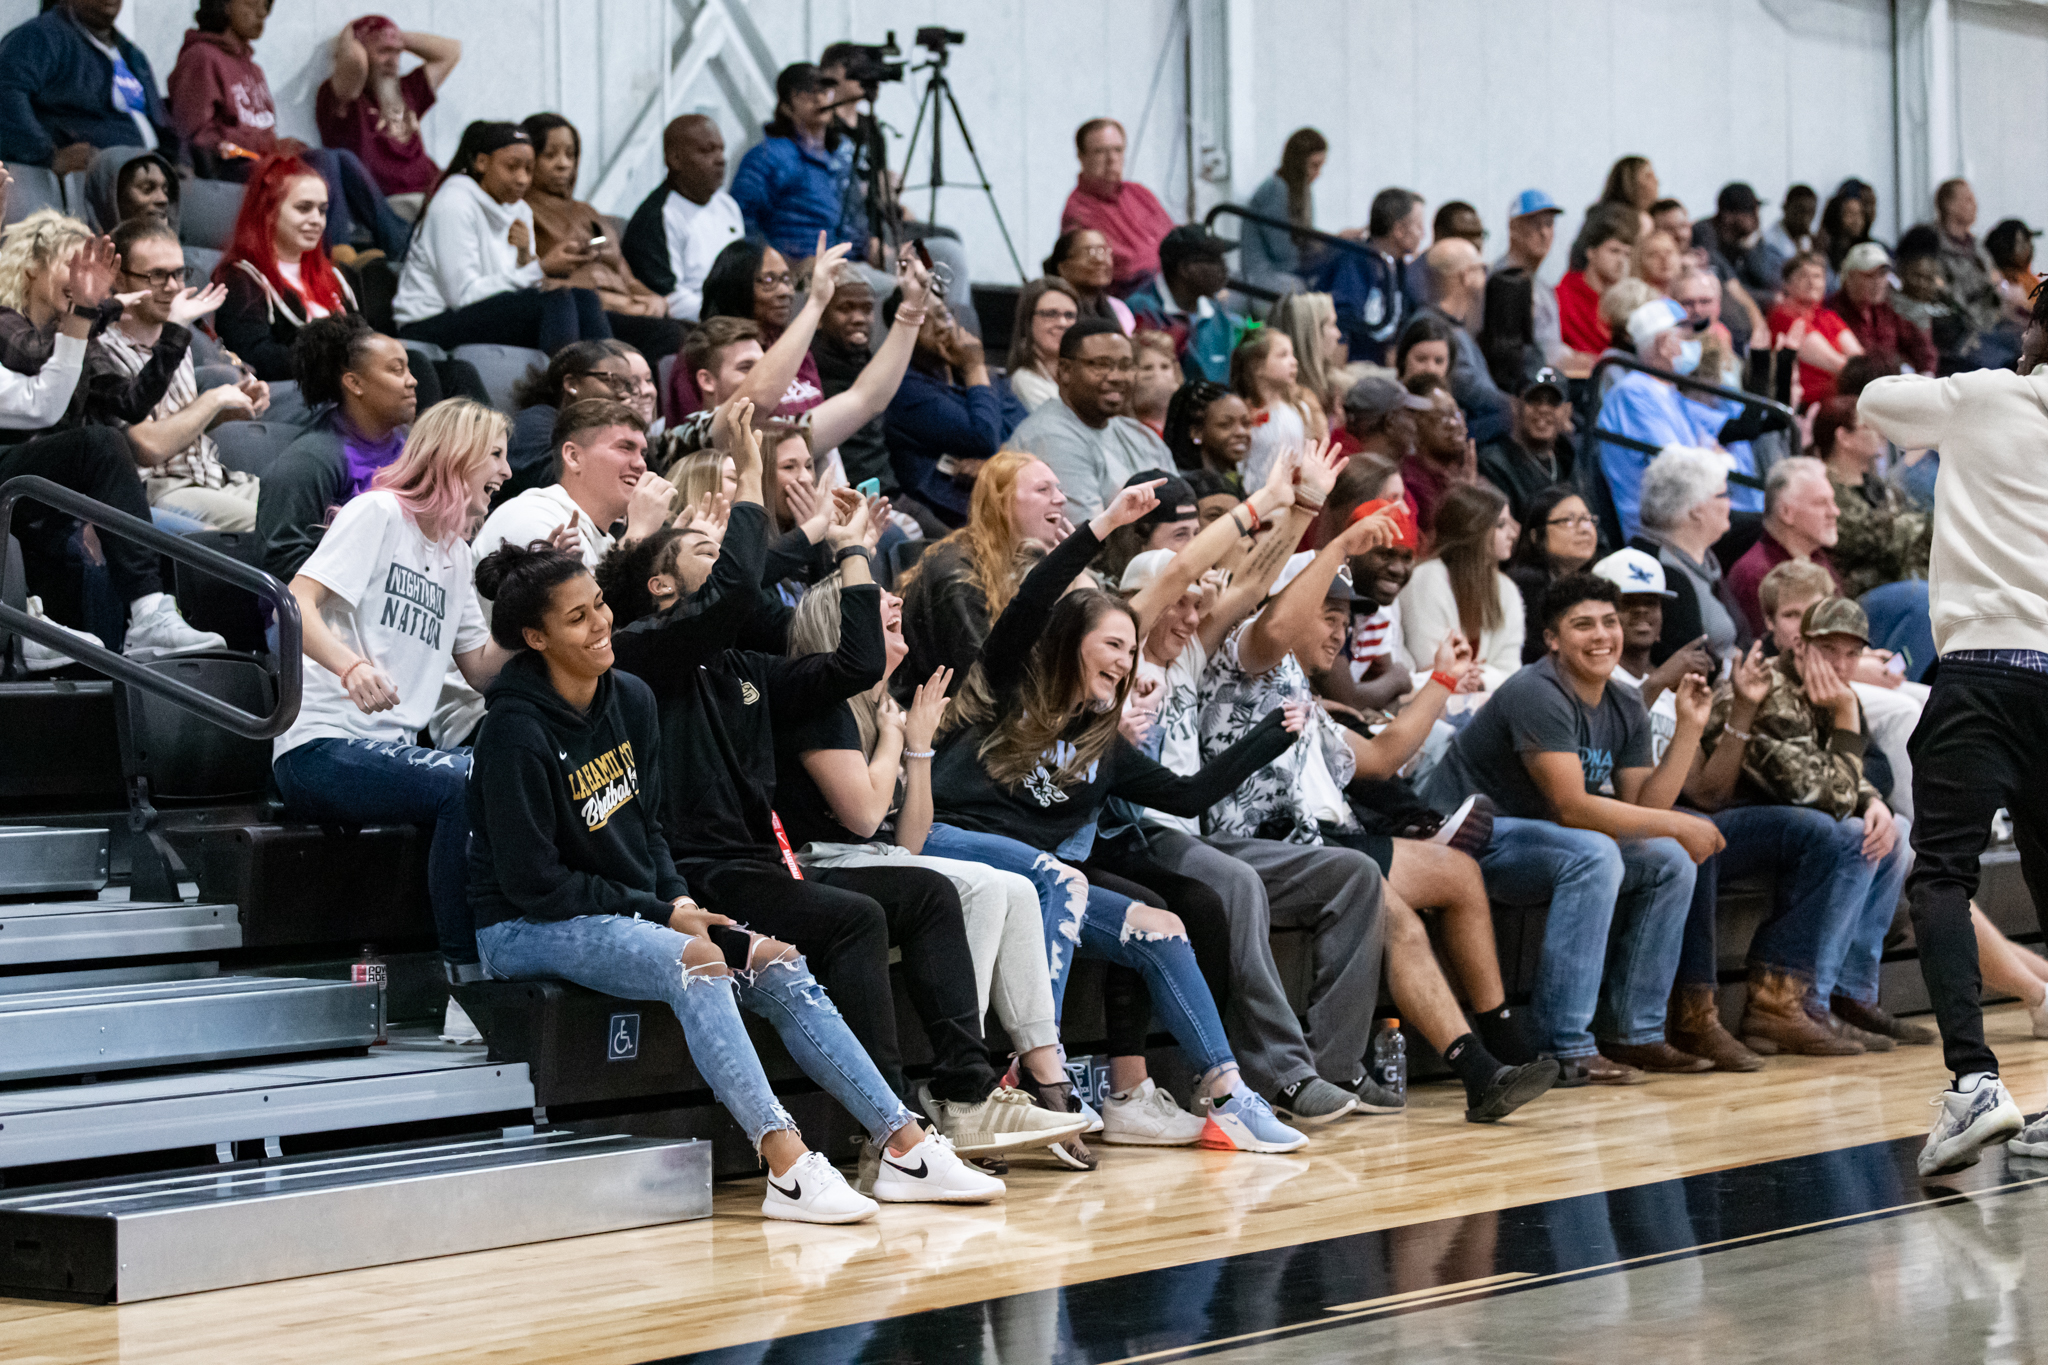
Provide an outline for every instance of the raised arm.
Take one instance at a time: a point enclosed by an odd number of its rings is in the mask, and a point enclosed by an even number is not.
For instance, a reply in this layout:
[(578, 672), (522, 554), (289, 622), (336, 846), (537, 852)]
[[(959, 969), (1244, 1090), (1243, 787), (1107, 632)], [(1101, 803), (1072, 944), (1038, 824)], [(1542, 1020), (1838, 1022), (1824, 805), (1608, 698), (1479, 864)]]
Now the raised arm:
[(459, 62), (463, 45), (457, 39), (421, 32), (408, 31), (402, 34), (406, 50), (421, 58), (425, 74), (430, 86), (437, 91)]
[(1156, 489), (1159, 481), (1124, 488), (1109, 508), (1067, 537), (1033, 567), (984, 640), (979, 657), (990, 693), (999, 699), (1021, 682), (1031, 650), (1045, 629), (1054, 608), (1075, 578), (1091, 563), (1111, 530), (1136, 521), (1157, 505)]
[(1712, 687), (1701, 674), (1687, 674), (1674, 692), (1678, 720), (1670, 746), (1654, 770), (1632, 769), (1614, 773), (1614, 786), (1621, 798), (1641, 807), (1672, 810), (1692, 769), (1712, 706)]
[(916, 345), (931, 290), (929, 274), (914, 257), (906, 254), (898, 261), (898, 286), (904, 296), (884, 342), (848, 389), (821, 402), (810, 414), (814, 446), (825, 451), (836, 447), (885, 410), (899, 388)]
[(836, 269), (851, 247), (847, 244), (826, 248), (826, 234), (820, 231), (818, 252), (814, 258), (810, 288), (801, 308), (782, 333), (751, 370), (733, 396), (751, 399), (759, 421), (765, 423), (777, 408), (805, 358), (819, 322), (835, 291)]
[(1399, 533), (1395, 510), (1389, 505), (1351, 525), (1325, 545), (1252, 625), (1238, 645), (1240, 666), (1249, 674), (1257, 675), (1277, 666), (1289, 651), (1289, 642), (1299, 638), (1320, 618), (1323, 602), (1336, 573), (1351, 556), (1392, 543)]
[[(1471, 662), (1470, 644), (1455, 630), (1442, 639), (1433, 658), (1434, 671), (1415, 696), (1378, 735), (1368, 737), (1346, 727), (1341, 730), (1354, 755), (1357, 777), (1390, 778), (1419, 751), (1455, 689), (1439, 679), (1443, 676), (1460, 677)], [(1345, 669), (1345, 661), (1340, 657), (1332, 672)]]
[[(1148, 632), (1160, 613), (1179, 598), (1242, 539), (1265, 526), (1269, 519), (1295, 520), (1287, 515), (1294, 508), (1294, 474), (1305, 462), (1300, 452), (1288, 451), (1273, 462), (1267, 481), (1238, 508), (1210, 525), (1172, 559), (1163, 573), (1131, 599), (1141, 636)], [(1328, 448), (1325, 441), (1318, 449)]]
[[(882, 681), (886, 666), (886, 651), (881, 624), (879, 589), (874, 585), (866, 553), (853, 553), (840, 560), (842, 621), (839, 647), (832, 653), (773, 659), (763, 680), (776, 713), (799, 720), (826, 706), (852, 697)], [(866, 529), (867, 508), (864, 501), (853, 495), (848, 518), (834, 524), (827, 537), (835, 552), (859, 548)]]
[(1192, 775), (1182, 776), (1148, 758), (1120, 735), (1114, 740), (1116, 775), (1109, 791), (1135, 805), (1189, 818), (1198, 817), (1294, 744), (1306, 719), (1306, 705), (1289, 703), (1268, 713), (1242, 737)]
[(367, 52), (355, 35), (352, 21), (343, 26), (336, 38), (333, 51), (334, 70), (328, 82), (336, 99), (341, 103), (348, 104), (360, 97), (367, 85), (369, 62)]
[(1696, 754), (1683, 790), (1687, 799), (1705, 811), (1719, 811), (1731, 800), (1743, 769), (1757, 711), (1768, 692), (1769, 681), (1759, 641), (1733, 663), (1729, 692), (1712, 707), (1706, 733), (1718, 736), (1710, 753)]

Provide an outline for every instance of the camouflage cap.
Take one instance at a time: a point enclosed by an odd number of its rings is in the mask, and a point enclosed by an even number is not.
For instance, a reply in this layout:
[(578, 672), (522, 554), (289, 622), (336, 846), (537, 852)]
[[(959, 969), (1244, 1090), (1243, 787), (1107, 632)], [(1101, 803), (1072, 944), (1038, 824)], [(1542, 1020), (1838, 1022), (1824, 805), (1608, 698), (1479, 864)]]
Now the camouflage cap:
[(1869, 625), (1866, 613), (1856, 602), (1844, 597), (1830, 596), (1815, 602), (1803, 613), (1800, 626), (1802, 637), (1809, 640), (1829, 635), (1849, 635), (1868, 645)]

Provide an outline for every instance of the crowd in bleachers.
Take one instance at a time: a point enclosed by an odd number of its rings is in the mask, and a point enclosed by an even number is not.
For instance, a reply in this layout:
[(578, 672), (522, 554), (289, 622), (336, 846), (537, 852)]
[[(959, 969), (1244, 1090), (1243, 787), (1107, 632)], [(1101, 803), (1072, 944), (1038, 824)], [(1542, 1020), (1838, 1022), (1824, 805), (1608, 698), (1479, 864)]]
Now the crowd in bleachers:
[[(1497, 259), (1480, 209), (1385, 188), (1357, 230), (1318, 232), (1312, 190), (1330, 145), (1314, 128), (1293, 134), (1234, 242), (1174, 216), (1124, 172), (1125, 130), (1108, 118), (1078, 129), (1079, 180), (993, 365), (956, 234), (878, 218), (856, 149), (870, 144), (844, 47), (780, 73), (775, 116), (729, 177), (717, 124), (693, 114), (663, 132), (664, 181), (622, 221), (575, 198), (581, 138), (558, 114), (469, 124), (446, 168), (427, 159), (421, 129), (462, 48), (373, 15), (343, 27), (316, 103), (324, 149), (281, 137), (255, 44), (267, 0), (206, 0), (163, 88), (105, 0), (62, 0), (0, 41), (0, 157), (76, 182), (83, 208), (11, 212), (0, 250), (0, 478), (37, 473), (182, 534), (247, 534), (304, 618), (303, 703), (274, 760), (285, 812), (308, 822), (429, 824), (428, 893), (451, 982), (547, 975), (675, 1008), (704, 1076), (768, 1163), (770, 1216), (847, 1222), (884, 1200), (991, 1200), (1006, 1151), (1095, 1167), (1089, 1142), (1290, 1152), (1347, 1115), (1400, 1113), (1400, 1087), (1365, 1064), (1387, 1003), (1457, 1074), (1473, 1122), (1494, 1122), (1551, 1091), (1934, 1041), (1878, 1004), (1878, 964), (1911, 860), (1911, 734), (1933, 654), (1926, 580), (1937, 451), (1894, 444), (1857, 398), (1896, 379), (2012, 364), (2036, 302), (2029, 227), (2009, 219), (1978, 242), (1969, 185), (1942, 185), (1935, 220), (1882, 244), (1870, 186), (1790, 187), (1774, 224), (1739, 181), (1696, 223), (1641, 156), (1619, 160), (1552, 283), (1556, 199), (1530, 188), (1507, 205)], [(139, 655), (223, 647), (182, 619), (152, 556), (118, 536), (47, 516), (21, 528), (34, 611)], [(868, 1134), (855, 1190), (794, 1131), (737, 1022), (758, 1013)], [(1735, 1033), (1716, 1007), (1718, 888), (1763, 879), (1775, 887)], [(1076, 959), (1101, 959), (1109, 1084), (1098, 1107), (1077, 1096), (1059, 1040), (1068, 979)], [(1510, 1004), (1494, 939), (1493, 906), (1548, 909), (1530, 1001)], [(2048, 966), (1975, 918), (1990, 984), (2022, 997), (2048, 1037)], [(212, 261), (181, 232), (181, 203), (224, 181), (240, 200)], [(1305, 1019), (1290, 1004), (1268, 942), (1274, 927), (1306, 931), (1313, 968)], [(1156, 1016), (1196, 1075), (1191, 1109), (1149, 1078), (1146, 1039)], [(890, 952), (935, 1059), (926, 1080), (905, 1077)], [(28, 641), (32, 673), (69, 659)]]

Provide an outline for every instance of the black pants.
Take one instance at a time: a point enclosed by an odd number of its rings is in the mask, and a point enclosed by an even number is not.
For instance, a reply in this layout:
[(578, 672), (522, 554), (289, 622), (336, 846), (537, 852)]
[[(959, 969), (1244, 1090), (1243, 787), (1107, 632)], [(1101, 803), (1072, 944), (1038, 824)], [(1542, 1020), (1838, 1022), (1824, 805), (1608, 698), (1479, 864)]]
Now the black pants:
[(1908, 747), (1913, 762), (1915, 817), (1911, 834), (1916, 864), (1906, 884), (1921, 965), (1943, 1039), (1946, 1064), (1958, 1076), (1997, 1069), (1996, 1058), (1984, 1040), (1981, 1013), (1982, 980), (1969, 902), (1976, 891), (1993, 813), (2002, 806), (2010, 812), (2025, 880), (2044, 928), (2048, 930), (2048, 796), (2042, 788), (2042, 772), (2048, 768), (2048, 675), (1987, 663), (1944, 661), (1937, 667), (1932, 693)]
[(915, 1110), (917, 1103), (904, 1078), (888, 959), (891, 944), (901, 948), (908, 995), (934, 1050), (933, 1094), (937, 1099), (977, 1102), (994, 1091), (998, 1082), (982, 1039), (974, 973), (957, 892), (948, 877), (925, 869), (893, 867), (814, 869), (800, 882), (775, 862), (679, 860), (679, 868), (702, 906), (797, 947), (892, 1090)]
[(399, 329), (400, 340), (419, 340), (451, 350), (466, 344), (494, 344), (535, 348), (550, 354), (573, 341), (611, 338), (610, 325), (595, 292), (585, 289), (540, 290), (522, 289), (493, 295), (466, 306), (406, 324)]
[[(0, 448), (0, 484), (18, 475), (38, 475), (148, 522), (152, 515), (126, 438), (112, 428), (95, 426), (48, 434), (14, 446)], [(74, 575), (67, 571), (65, 547), (78, 521), (32, 500), (18, 505), (12, 532), (20, 539), (29, 592), (41, 595), (51, 616), (74, 626), (82, 622), (81, 595)], [(145, 546), (103, 531), (100, 538), (112, 584), (122, 605), (162, 589), (159, 556)]]
[(683, 324), (671, 318), (634, 315), (607, 311), (605, 317), (613, 336), (638, 350), (648, 362), (651, 369), (657, 367), (660, 360), (679, 351), (683, 342)]
[(415, 381), (417, 409), (422, 412), (449, 397), (466, 397), (489, 406), (490, 396), (475, 366), (466, 361), (448, 360), (437, 361), (426, 359), (421, 352), (407, 350), (408, 367)]
[[(1105, 1051), (1109, 1057), (1145, 1056), (1153, 1014), (1152, 1001), (1142, 976), (1136, 969), (1117, 963), (1106, 963), (1103, 986)], [(1098, 840), (1094, 857), (1076, 866), (1085, 873), (1091, 884), (1159, 909), (1169, 909), (1167, 900), (1160, 891), (1114, 872), (1098, 860), (1104, 849), (1104, 841)], [(1211, 968), (1198, 952), (1198, 963), (1207, 979)], [(1224, 955), (1227, 969), (1227, 940)]]

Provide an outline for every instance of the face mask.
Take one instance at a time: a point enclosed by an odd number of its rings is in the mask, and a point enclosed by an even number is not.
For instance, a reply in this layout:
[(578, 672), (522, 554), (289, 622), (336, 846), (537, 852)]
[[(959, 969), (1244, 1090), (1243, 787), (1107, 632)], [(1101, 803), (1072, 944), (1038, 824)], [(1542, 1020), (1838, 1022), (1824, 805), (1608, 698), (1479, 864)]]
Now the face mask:
[(1699, 366), (1702, 356), (1702, 343), (1697, 340), (1690, 340), (1682, 343), (1678, 354), (1674, 359), (1671, 367), (1674, 372), (1680, 375), (1692, 375)]

